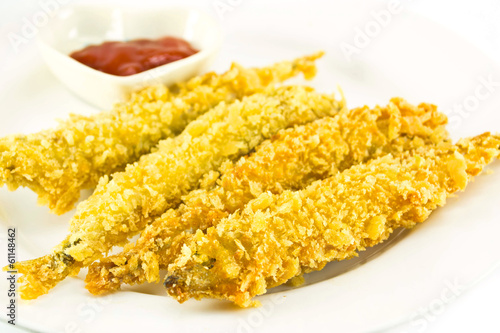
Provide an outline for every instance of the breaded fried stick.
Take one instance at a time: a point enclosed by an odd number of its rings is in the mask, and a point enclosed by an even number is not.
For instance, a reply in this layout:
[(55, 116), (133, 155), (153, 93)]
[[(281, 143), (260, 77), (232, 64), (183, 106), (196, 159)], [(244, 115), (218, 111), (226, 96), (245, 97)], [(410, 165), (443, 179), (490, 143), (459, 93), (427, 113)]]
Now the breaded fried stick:
[(123, 170), (126, 165), (134, 162), (142, 155), (149, 152), (160, 140), (177, 135), (185, 128), (187, 124), (222, 101), (230, 102), (252, 94), (274, 83), (281, 82), (302, 72), (307, 79), (313, 77), (316, 71), (314, 61), (323, 54), (319, 53), (290, 62), (286, 61), (265, 68), (247, 69), (235, 64), (224, 74), (209, 73), (174, 86), (170, 90), (163, 86), (159, 86), (148, 88), (132, 96), (129, 102), (116, 105), (110, 112), (103, 112), (89, 117), (73, 115), (56, 128), (29, 135), (12, 135), (0, 139), (0, 187), (5, 183), (10, 190), (14, 190), (20, 186), (28, 187), (38, 194), (39, 204), (48, 205), (55, 214), (62, 214), (72, 209), (80, 195), (80, 190), (95, 187), (100, 177)]
[(358, 252), (383, 241), (398, 227), (410, 228), (425, 220), (434, 209), (445, 204), (446, 198), (459, 190), (464, 190), (471, 177), (477, 175), (487, 163), (500, 155), (500, 136), (492, 136), (487, 133), (471, 139), (461, 141), (456, 145), (447, 144), (423, 147), (403, 153), (398, 156), (388, 155), (348, 169), (330, 178), (315, 182), (302, 191), (286, 191), (279, 195), (264, 193), (249, 203), (243, 211), (238, 211), (204, 232), (199, 230), (193, 235), (187, 235), (180, 254), (169, 268), (165, 283), (168, 293), (181, 302), (191, 297), (198, 299), (205, 297), (228, 299), (240, 306), (252, 306), (252, 297), (265, 293), (267, 289), (284, 283), (288, 280), (303, 273), (322, 269), (329, 261), (346, 259), (356, 256)]
[(100, 181), (93, 195), (87, 200), (78, 205), (76, 214), (71, 221), (70, 234), (51, 254), (41, 258), (16, 264), (17, 270), (24, 275), (19, 279), (21, 296), (26, 299), (34, 298), (45, 293), (68, 275), (73, 275), (82, 267), (90, 264), (116, 245), (121, 245), (168, 209), (178, 205), (182, 196), (192, 189), (198, 186), (200, 178), (206, 173), (217, 168), (226, 160), (230, 160), (247, 153), (265, 139), (275, 134), (281, 129), (310, 121), (337, 113), (343, 104), (336, 101), (332, 95), (317, 94), (312, 88), (293, 86), (273, 89), (263, 93), (258, 93), (228, 105), (222, 103), (189, 124), (180, 136), (161, 141), (156, 152), (141, 157), (139, 161), (127, 167), (125, 171), (113, 174), (111, 179), (105, 175)]
[(159, 269), (166, 269), (178, 253), (187, 234), (212, 226), (264, 192), (278, 194), (285, 190), (301, 189), (315, 180), (326, 178), (353, 165), (361, 163), (373, 157), (390, 153), (396, 153), (428, 144), (438, 144), (449, 138), (445, 129), (446, 117), (437, 111), (435, 105), (423, 104), (416, 107), (399, 98), (393, 98), (387, 107), (344, 109), (337, 116), (322, 118), (311, 123), (280, 131), (277, 135), (258, 146), (255, 152), (235, 163), (229, 162), (222, 167), (222, 175), (214, 188), (195, 190), (183, 198), (184, 203), (177, 209), (171, 209), (147, 227), (136, 243), (127, 245), (124, 252), (93, 263), (86, 278), (86, 288), (95, 295), (120, 288), (121, 283), (134, 284), (149, 282), (160, 282)]

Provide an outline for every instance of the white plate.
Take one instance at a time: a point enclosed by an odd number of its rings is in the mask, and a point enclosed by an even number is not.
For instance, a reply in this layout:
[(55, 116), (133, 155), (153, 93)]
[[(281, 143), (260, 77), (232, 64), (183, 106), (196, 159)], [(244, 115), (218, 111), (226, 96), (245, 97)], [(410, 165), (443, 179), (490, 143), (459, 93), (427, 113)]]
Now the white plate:
[[(131, 332), (163, 329), (175, 332), (227, 332), (322, 331), (361, 332), (377, 330), (410, 319), (417, 325), (426, 318), (414, 317), (424, 308), (440, 309), (443, 303), (440, 297), (461, 293), (495, 265), (500, 259), (500, 244), (497, 239), (500, 231), (498, 189), (500, 185), (500, 162), (491, 166), (494, 174), (481, 176), (462, 193), (432, 215), (429, 220), (412, 231), (403, 233), (388, 248), (387, 243), (374, 250), (379, 254), (371, 257), (365, 253), (360, 256), (362, 265), (354, 266), (355, 261), (329, 264), (326, 270), (306, 277), (312, 284), (259, 297), (263, 307), (255, 309), (238, 309), (225, 302), (207, 300), (180, 305), (170, 298), (157, 296), (161, 286), (139, 286), (101, 298), (91, 297), (84, 288), (83, 277), (67, 279), (49, 294), (31, 302), (22, 302), (18, 314), (18, 324), (40, 331)], [(328, 53), (320, 63), (318, 76), (311, 84), (324, 91), (333, 91), (339, 83), (343, 88), (350, 106), (384, 104), (393, 96), (403, 96), (413, 103), (434, 102), (456, 119), (452, 134), (454, 138), (477, 134), (485, 130), (500, 131), (500, 87), (494, 86), (488, 97), (482, 79), (500, 79), (500, 72), (494, 63), (467, 43), (434, 23), (405, 12), (393, 15), (390, 21), (350, 63), (338, 48), (341, 42), (352, 43), (357, 30), (373, 21), (369, 8), (356, 1), (330, 2), (329, 8), (317, 6), (286, 6), (286, 13), (281, 6), (268, 1), (265, 8), (244, 2), (222, 15), (226, 36), (221, 53), (213, 68), (224, 71), (234, 59), (245, 65), (262, 65), (323, 49)], [(53, 125), (53, 118), (62, 117), (69, 112), (88, 113), (95, 111), (73, 97), (49, 74), (34, 50), (27, 48), (6, 74), (12, 88), (0, 101), (0, 133), (29, 132)], [(36, 196), (26, 189), (11, 193), (0, 188), (0, 208), (4, 224), (17, 225), (19, 259), (27, 259), (44, 254), (64, 236), (71, 213), (58, 217), (51, 216), (45, 207), (36, 207)], [(471, 103), (461, 117), (453, 104)], [(7, 301), (2, 291), (2, 304)], [(463, 287), (451, 289), (456, 283)], [(368, 5), (380, 10), (380, 5)], [(275, 13), (280, 13), (278, 25)], [(474, 97), (478, 90), (482, 98)], [(0, 290), (5, 290), (3, 278)]]

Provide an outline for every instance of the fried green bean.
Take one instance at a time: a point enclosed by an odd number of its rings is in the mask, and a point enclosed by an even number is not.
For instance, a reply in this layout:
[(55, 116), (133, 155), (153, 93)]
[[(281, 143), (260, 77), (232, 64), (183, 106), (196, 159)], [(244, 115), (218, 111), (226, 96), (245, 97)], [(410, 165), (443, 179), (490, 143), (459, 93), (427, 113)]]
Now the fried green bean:
[(27, 187), (37, 193), (39, 204), (48, 206), (55, 214), (62, 214), (72, 209), (80, 196), (80, 190), (95, 187), (100, 177), (123, 170), (127, 164), (137, 161), (140, 156), (150, 152), (160, 140), (177, 135), (185, 128), (187, 124), (222, 101), (231, 102), (259, 91), (272, 84), (283, 81), (302, 72), (307, 79), (315, 75), (314, 61), (322, 55), (320, 53), (290, 61), (281, 62), (268, 67), (252, 69), (246, 69), (234, 63), (230, 70), (220, 75), (209, 73), (174, 86), (170, 90), (163, 86), (151, 87), (132, 95), (130, 101), (116, 105), (111, 111), (89, 116), (72, 115), (55, 129), (46, 130), (38, 133), (25, 135), (12, 135), (0, 139), (0, 187), (5, 183), (10, 190), (14, 190), (21, 186)]
[[(135, 244), (128, 244), (122, 253), (106, 258), (92, 264), (86, 278), (86, 287), (93, 295), (119, 289), (121, 284), (138, 284), (146, 282), (160, 282), (160, 269), (166, 269), (180, 251), (186, 235), (215, 225), (223, 218), (243, 207), (246, 203), (267, 191), (277, 195), (284, 190), (299, 190), (316, 180), (326, 178), (357, 164), (387, 153), (397, 153), (428, 144), (437, 144), (449, 139), (445, 128), (446, 116), (436, 111), (435, 105), (423, 104), (416, 107), (399, 98), (395, 98), (385, 107), (376, 107), (372, 109), (365, 107), (340, 111), (338, 115), (319, 119), (311, 123), (280, 131), (277, 135), (258, 146), (255, 152), (242, 158), (235, 163), (227, 162), (220, 170), (222, 174), (214, 187), (207, 184), (205, 189), (194, 190), (183, 198), (183, 203), (176, 209), (171, 209), (147, 227)], [(206, 177), (208, 183), (213, 183), (217, 175), (210, 174)]]
[(355, 166), (327, 179), (315, 182), (302, 191), (285, 191), (277, 196), (267, 191), (248, 203), (243, 210), (234, 213), (206, 231), (199, 230), (193, 235), (187, 235), (176, 259), (170, 266), (164, 283), (169, 294), (182, 302), (192, 297), (199, 299), (206, 297), (230, 300), (240, 306), (251, 306), (253, 296), (265, 293), (267, 289), (281, 284), (303, 273), (322, 269), (329, 261), (346, 259), (356, 256), (357, 252), (384, 241), (396, 228), (403, 227), (410, 228), (426, 220), (433, 210), (444, 205), (447, 197), (460, 190), (464, 190), (470, 179), (481, 171), (484, 166), (500, 155), (500, 137), (487, 133), (471, 139), (461, 140), (456, 146), (449, 143), (421, 147), (395, 156), (389, 155)]
[(68, 275), (75, 274), (82, 266), (87, 266), (107, 252), (114, 246), (124, 244), (128, 238), (140, 232), (148, 224), (167, 210), (178, 205), (182, 196), (198, 186), (203, 175), (212, 170), (217, 169), (225, 160), (233, 160), (239, 156), (246, 154), (261, 142), (275, 134), (281, 129), (309, 122), (319, 118), (336, 114), (343, 104), (330, 95), (317, 94), (312, 88), (295, 86), (272, 89), (246, 97), (229, 105), (222, 103), (190, 123), (179, 136), (161, 141), (155, 152), (142, 156), (138, 162), (127, 166), (125, 171), (102, 177), (93, 195), (88, 199), (78, 205), (76, 214), (71, 221), (70, 234), (50, 255), (37, 259), (16, 264), (17, 271), (24, 275), (20, 277), (20, 293), (23, 298), (34, 298), (47, 292)]

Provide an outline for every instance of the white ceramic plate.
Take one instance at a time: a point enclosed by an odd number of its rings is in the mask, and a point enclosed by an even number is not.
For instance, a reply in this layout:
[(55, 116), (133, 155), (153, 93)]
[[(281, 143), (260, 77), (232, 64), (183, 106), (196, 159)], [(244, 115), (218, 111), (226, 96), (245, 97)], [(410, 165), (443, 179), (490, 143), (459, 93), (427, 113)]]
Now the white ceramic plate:
[[(428, 221), (410, 232), (404, 232), (383, 245), (364, 253), (357, 260), (329, 264), (325, 270), (308, 276), (306, 285), (295, 289), (283, 288), (258, 298), (264, 306), (254, 309), (238, 309), (226, 302), (208, 300), (188, 302), (182, 305), (163, 295), (160, 285), (133, 287), (106, 297), (94, 298), (84, 290), (83, 275), (65, 280), (49, 294), (30, 302), (22, 302), (18, 314), (18, 324), (38, 331), (89, 332), (168, 330), (174, 332), (233, 332), (318, 331), (365, 332), (389, 327), (405, 320), (412, 320), (417, 326), (423, 315), (419, 309), (440, 307), (443, 297), (450, 298), (471, 286), (500, 260), (500, 244), (496, 238), (500, 231), (498, 189), (500, 185), (500, 162), (490, 167), (495, 173), (481, 176), (462, 193), (432, 215)], [(333, 91), (340, 83), (350, 106), (385, 104), (391, 96), (403, 96), (413, 103), (433, 102), (454, 117), (453, 138), (489, 131), (500, 131), (500, 88), (495, 82), (500, 79), (500, 73), (495, 64), (468, 44), (434, 23), (403, 11), (392, 16), (391, 22), (370, 40), (349, 63), (338, 46), (343, 42), (352, 44), (358, 30), (374, 20), (366, 6), (361, 8), (360, 2), (333, 2), (327, 8), (311, 6), (307, 8), (273, 6), (274, 2), (267, 2), (267, 11), (243, 3), (222, 15), (226, 38), (214, 69), (225, 70), (234, 59), (245, 65), (263, 65), (322, 49), (328, 53), (320, 63), (318, 76), (311, 84), (324, 91)], [(69, 112), (90, 113), (95, 111), (70, 95), (48, 72), (34, 50), (27, 49), (6, 75), (11, 81), (9, 92), (0, 101), (0, 134), (34, 131), (51, 126), (55, 117), (63, 117)], [(0, 215), (4, 225), (15, 225), (18, 229), (18, 259), (27, 259), (44, 254), (64, 236), (72, 212), (58, 218), (49, 214), (46, 207), (36, 207), (36, 196), (26, 189), (11, 193), (2, 187), (0, 191)], [(466, 105), (461, 115), (455, 105)], [(0, 293), (2, 304), (6, 302), (4, 293)], [(483, 83), (490, 79), (494, 81), (493, 86)], [(0, 290), (6, 290), (1, 279)], [(275, 18), (280, 13), (278, 26)], [(4, 239), (0, 248), (6, 247)]]

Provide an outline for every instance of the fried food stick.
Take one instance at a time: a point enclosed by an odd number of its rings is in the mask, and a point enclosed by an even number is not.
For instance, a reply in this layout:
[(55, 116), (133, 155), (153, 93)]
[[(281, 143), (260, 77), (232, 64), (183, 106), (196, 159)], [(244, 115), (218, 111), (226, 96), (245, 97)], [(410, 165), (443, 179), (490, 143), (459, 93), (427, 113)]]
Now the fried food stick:
[(38, 194), (38, 204), (47, 205), (55, 214), (62, 214), (72, 209), (80, 195), (80, 190), (95, 187), (100, 177), (123, 170), (127, 164), (135, 162), (142, 155), (148, 153), (160, 140), (177, 135), (185, 128), (187, 124), (222, 101), (230, 102), (252, 94), (274, 83), (281, 82), (302, 72), (308, 79), (313, 77), (316, 70), (314, 61), (323, 54), (319, 53), (292, 61), (281, 62), (265, 68), (246, 69), (237, 64), (233, 64), (230, 70), (220, 75), (210, 73), (197, 77), (168, 89), (164, 86), (151, 87), (132, 95), (129, 102), (116, 105), (110, 112), (102, 112), (90, 117), (73, 115), (56, 128), (29, 135), (12, 135), (0, 139), (0, 187), (5, 183), (10, 190), (14, 190), (21, 186), (28, 187)]
[(147, 227), (135, 244), (128, 244), (123, 252), (93, 263), (86, 278), (86, 287), (93, 295), (119, 289), (121, 284), (138, 284), (146, 282), (160, 282), (159, 269), (165, 269), (176, 257), (187, 234), (210, 227), (264, 192), (278, 194), (285, 190), (301, 189), (315, 180), (323, 179), (356, 164), (362, 163), (371, 158), (389, 153), (396, 153), (428, 144), (438, 144), (449, 138), (445, 129), (446, 117), (437, 111), (435, 105), (423, 104), (416, 107), (399, 98), (395, 98), (385, 107), (346, 109), (339, 112), (338, 116), (322, 118), (311, 123), (280, 131), (277, 135), (258, 146), (255, 152), (235, 163), (229, 162), (222, 167), (222, 175), (214, 188), (194, 190), (183, 198), (184, 203), (176, 209), (171, 209)]
[(128, 238), (138, 233), (149, 223), (168, 209), (179, 205), (181, 196), (198, 186), (200, 178), (206, 173), (217, 168), (226, 160), (230, 160), (247, 153), (262, 141), (277, 133), (280, 129), (310, 121), (337, 113), (343, 102), (337, 102), (332, 95), (317, 94), (312, 88), (294, 86), (272, 89), (264, 93), (258, 93), (228, 105), (222, 103), (188, 125), (182, 134), (174, 138), (161, 141), (156, 152), (141, 157), (139, 161), (127, 167), (125, 171), (113, 174), (112, 179), (106, 176), (101, 179), (93, 195), (87, 200), (78, 205), (77, 212), (71, 221), (70, 234), (51, 254), (41, 258), (16, 264), (18, 272), (25, 275), (19, 278), (21, 296), (26, 299), (34, 298), (45, 293), (68, 275), (75, 275), (81, 267), (88, 265), (109, 251), (113, 246), (125, 243)]
[(492, 136), (487, 133), (474, 138), (460, 141), (456, 146), (448, 143), (437, 146), (421, 147), (398, 156), (388, 155), (364, 164), (354, 166), (330, 178), (315, 182), (302, 191), (286, 191), (279, 195), (264, 193), (249, 203), (243, 211), (238, 211), (204, 232), (199, 230), (193, 235), (187, 235), (180, 254), (169, 268), (165, 283), (168, 293), (181, 302), (191, 297), (198, 299), (206, 297), (230, 300), (243, 307), (252, 305), (252, 297), (265, 293), (267, 289), (284, 283), (288, 280), (303, 273), (322, 269), (329, 261), (346, 259), (356, 256), (358, 252), (383, 241), (398, 227), (410, 228), (425, 220), (434, 209), (445, 204), (446, 198), (460, 190), (464, 190), (469, 180), (480, 172), (484, 166), (500, 155), (500, 136)]

